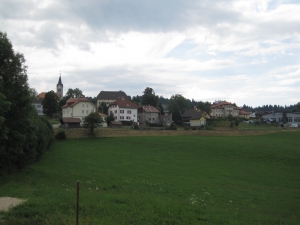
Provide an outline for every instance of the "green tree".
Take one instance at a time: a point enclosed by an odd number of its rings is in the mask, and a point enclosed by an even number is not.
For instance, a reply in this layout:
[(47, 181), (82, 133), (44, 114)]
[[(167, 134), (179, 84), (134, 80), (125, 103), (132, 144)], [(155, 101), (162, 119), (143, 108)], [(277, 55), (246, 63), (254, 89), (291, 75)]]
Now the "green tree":
[(207, 101), (205, 102), (200, 101), (200, 102), (197, 103), (197, 108), (201, 110), (202, 111), (204, 111), (209, 114), (211, 113), (211, 103)]
[(43, 113), (48, 116), (51, 117), (56, 113), (58, 112), (58, 103), (59, 99), (57, 95), (54, 91), (50, 91), (45, 94), (45, 97), (42, 102), (43, 109)]
[(142, 97), (142, 104), (145, 105), (150, 105), (156, 107), (158, 107), (159, 98), (155, 93), (153, 89), (149, 87), (147, 87), (144, 91)]
[(300, 102), (298, 102), (298, 104), (296, 106), (297, 112), (300, 112)]
[(169, 109), (170, 113), (172, 113), (172, 117), (174, 122), (177, 124), (181, 124), (182, 122), (182, 116), (181, 116), (188, 108), (189, 110), (189, 102), (186, 98), (179, 94), (178, 94), (171, 96), (170, 100)]
[(161, 103), (159, 103), (158, 108), (160, 110), (160, 114), (162, 115), (166, 114), (164, 112), (164, 109)]
[(94, 129), (98, 127), (103, 123), (103, 119), (102, 118), (99, 114), (98, 112), (93, 112), (91, 113), (87, 116), (85, 118), (83, 123), (83, 127), (87, 129), (89, 129), (91, 134), (94, 134)]
[(105, 119), (108, 126), (109, 126), (111, 122), (115, 120), (114, 115), (111, 111), (110, 114), (105, 118), (107, 119)]
[(105, 102), (101, 102), (100, 106), (98, 107), (98, 111), (102, 113), (107, 115), (108, 113), (108, 107)]
[(1, 128), (0, 135), (0, 175), (10, 173), (21, 169), (40, 158), (42, 154), (49, 146), (53, 137), (53, 130), (51, 124), (46, 120), (37, 116), (37, 112), (32, 106), (32, 99), (27, 80), (27, 68), (25, 64), (25, 59), (23, 55), (14, 51), (11, 43), (5, 33), (0, 32), (0, 124)]
[(67, 99), (72, 98), (81, 98), (85, 97), (85, 94), (84, 96), (82, 92), (79, 88), (71, 89), (72, 88), (68, 89), (68, 90), (65, 96), (66, 96), (70, 97)]
[(30, 93), (32, 100), (36, 99), (36, 98), (38, 94), (35, 88), (29, 88)]

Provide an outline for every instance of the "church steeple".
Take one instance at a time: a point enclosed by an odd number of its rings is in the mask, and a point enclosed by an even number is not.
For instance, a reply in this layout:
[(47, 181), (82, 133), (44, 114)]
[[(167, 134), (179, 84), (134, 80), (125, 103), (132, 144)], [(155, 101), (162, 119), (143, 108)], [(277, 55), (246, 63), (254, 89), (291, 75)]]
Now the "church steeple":
[(63, 96), (63, 85), (61, 79), (61, 72), (60, 75), (57, 85), (57, 92), (56, 90), (57, 93), (60, 97), (61, 100)]

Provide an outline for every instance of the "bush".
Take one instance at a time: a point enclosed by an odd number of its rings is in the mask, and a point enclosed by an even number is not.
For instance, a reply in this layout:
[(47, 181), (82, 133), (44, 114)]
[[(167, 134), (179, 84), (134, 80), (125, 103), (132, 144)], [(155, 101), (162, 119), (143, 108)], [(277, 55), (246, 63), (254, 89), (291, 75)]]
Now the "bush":
[(55, 139), (58, 140), (65, 140), (67, 137), (64, 130), (61, 130), (55, 135)]
[(177, 125), (174, 123), (173, 122), (170, 126), (170, 130), (177, 130)]
[(185, 130), (189, 130), (191, 128), (189, 126), (185, 126), (184, 129)]
[(134, 130), (138, 130), (139, 128), (139, 126), (135, 124), (134, 126)]

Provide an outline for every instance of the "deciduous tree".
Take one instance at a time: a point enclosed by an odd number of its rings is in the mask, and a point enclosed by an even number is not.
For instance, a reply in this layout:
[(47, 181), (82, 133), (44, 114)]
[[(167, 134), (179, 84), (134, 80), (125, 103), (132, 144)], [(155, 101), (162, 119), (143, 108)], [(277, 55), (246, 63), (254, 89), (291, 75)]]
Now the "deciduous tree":
[(211, 113), (211, 103), (207, 101), (205, 102), (200, 101), (200, 102), (197, 103), (197, 108), (201, 110), (202, 111), (204, 111), (209, 114)]
[(158, 107), (159, 98), (155, 93), (153, 89), (149, 87), (147, 87), (144, 91), (142, 97), (142, 104), (145, 105), (150, 105), (156, 107)]
[(45, 97), (42, 102), (43, 108), (43, 113), (48, 116), (51, 117), (56, 113), (58, 112), (58, 103), (59, 99), (56, 93), (53, 92), (55, 91), (50, 91), (45, 94)]
[(98, 127), (103, 123), (103, 119), (102, 118), (99, 114), (98, 112), (93, 112), (91, 113), (87, 116), (85, 118), (83, 123), (83, 127), (87, 129), (89, 129), (91, 134), (94, 134), (94, 129)]
[(171, 95), (169, 107), (169, 111), (172, 113), (172, 117), (175, 123), (177, 124), (181, 124), (182, 122), (182, 116), (181, 116), (188, 108), (189, 110), (189, 103), (187, 99), (181, 95), (179, 94), (177, 94), (172, 96)]
[(23, 55), (14, 51), (11, 43), (5, 33), (0, 32), (0, 125), (1, 129), (0, 134), (0, 175), (10, 173), (23, 168), (30, 163), (36, 161), (49, 146), (53, 137), (53, 130), (51, 124), (47, 121), (37, 116), (37, 112), (32, 106), (32, 99), (27, 80), (27, 68), (25, 64), (25, 59)]

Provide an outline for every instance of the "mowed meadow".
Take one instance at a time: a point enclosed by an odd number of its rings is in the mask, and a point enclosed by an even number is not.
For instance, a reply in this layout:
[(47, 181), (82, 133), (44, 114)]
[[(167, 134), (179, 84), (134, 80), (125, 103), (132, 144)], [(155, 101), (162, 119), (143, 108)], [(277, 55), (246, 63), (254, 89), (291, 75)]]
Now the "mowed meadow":
[(98, 224), (250, 224), (300, 224), (300, 131), (251, 136), (228, 136), (224, 137), (206, 136), (123, 137), (68, 140), (55, 143), (39, 162), (18, 174), (2, 177), (0, 185), (0, 196), (17, 197), (28, 200), (24, 203), (5, 213), (0, 214), (4, 224), (10, 225), (35, 224), (76, 224), (76, 180), (80, 181), (79, 224), (85, 225)]

